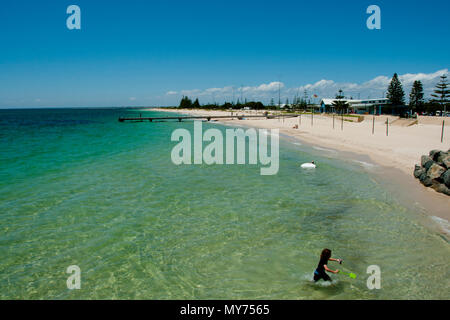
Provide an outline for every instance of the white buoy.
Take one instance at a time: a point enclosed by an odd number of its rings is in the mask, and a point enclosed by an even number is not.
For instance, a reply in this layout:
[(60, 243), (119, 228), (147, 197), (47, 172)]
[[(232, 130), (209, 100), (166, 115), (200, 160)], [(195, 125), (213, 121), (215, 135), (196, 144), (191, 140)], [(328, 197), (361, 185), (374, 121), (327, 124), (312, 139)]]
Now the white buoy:
[(316, 166), (314, 162), (310, 162), (312, 163), (303, 163), (301, 166), (301, 168), (316, 168)]

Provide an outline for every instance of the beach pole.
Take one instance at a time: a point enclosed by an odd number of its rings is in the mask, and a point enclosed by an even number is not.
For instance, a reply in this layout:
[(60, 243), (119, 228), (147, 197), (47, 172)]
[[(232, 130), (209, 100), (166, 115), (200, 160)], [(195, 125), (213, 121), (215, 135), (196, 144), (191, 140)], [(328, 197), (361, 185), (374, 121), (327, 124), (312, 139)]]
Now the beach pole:
[(375, 116), (373, 116), (373, 123), (372, 130), (372, 134), (374, 134), (374, 128), (375, 120)]
[(388, 130), (389, 126), (389, 118), (387, 118), (386, 123), (386, 136), (388, 136), (389, 132)]
[(441, 143), (443, 143), (444, 129), (445, 124), (445, 120), (443, 120), (442, 124), (441, 139)]
[(333, 112), (333, 129), (335, 129), (335, 115)]

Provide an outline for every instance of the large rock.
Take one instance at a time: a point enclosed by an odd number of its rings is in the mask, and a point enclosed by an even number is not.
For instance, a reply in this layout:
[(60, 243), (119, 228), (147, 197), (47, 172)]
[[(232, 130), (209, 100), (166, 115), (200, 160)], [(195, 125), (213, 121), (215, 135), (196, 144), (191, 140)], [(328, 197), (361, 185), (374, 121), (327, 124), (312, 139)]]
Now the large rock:
[(445, 173), (441, 175), (441, 179), (442, 179), (446, 186), (450, 188), (450, 169), (447, 169)]
[(438, 161), (439, 164), (447, 168), (448, 169), (450, 169), (450, 154), (446, 153), (442, 153), (442, 154), (443, 155), (439, 156)]
[[(449, 196), (450, 196), (450, 188), (446, 187), (445, 188), (442, 192), (441, 190), (441, 192)], [(442, 184), (441, 186), (443, 186)]]
[(447, 195), (450, 195), (450, 190), (446, 185), (442, 184), (435, 184), (437, 185), (433, 185), (433, 189), (434, 189), (438, 192), (443, 193)]
[(447, 152), (441, 151), (435, 155), (436, 161), (438, 164), (442, 165), (443, 158), (446, 156), (447, 156)]
[(431, 178), (427, 176), (426, 172), (422, 173), (419, 177), (420, 182), (425, 186), (428, 187), (432, 185), (433, 183)]
[(419, 179), (422, 184), (427, 187), (430, 187), (439, 192), (450, 196), (450, 150), (446, 152), (435, 149), (435, 150), (430, 151), (429, 156), (425, 155), (421, 156), (421, 165), (415, 165), (414, 172), (414, 177)]
[(427, 171), (427, 176), (431, 179), (436, 179), (440, 178), (442, 174), (446, 171), (445, 168), (435, 163), (431, 165)]
[(431, 150), (429, 153), (430, 158), (434, 161), (437, 161), (437, 156), (438, 158), (439, 154), (441, 151), (437, 149), (433, 149), (435, 150)]
[(431, 157), (423, 155), (421, 158), (421, 163), (422, 167), (426, 168), (428, 171), (428, 169), (434, 162)]
[(426, 172), (426, 170), (420, 166), (419, 165), (415, 165), (414, 176), (415, 178), (419, 178), (422, 174)]

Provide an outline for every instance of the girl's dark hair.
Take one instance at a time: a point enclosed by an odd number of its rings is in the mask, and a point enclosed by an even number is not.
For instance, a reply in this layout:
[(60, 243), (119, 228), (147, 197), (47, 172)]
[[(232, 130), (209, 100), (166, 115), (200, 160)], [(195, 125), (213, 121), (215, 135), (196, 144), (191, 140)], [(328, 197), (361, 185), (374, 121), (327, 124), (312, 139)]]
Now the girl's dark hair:
[(326, 248), (322, 250), (321, 257), (320, 256), (321, 260), (324, 259), (328, 260), (331, 256), (331, 250)]

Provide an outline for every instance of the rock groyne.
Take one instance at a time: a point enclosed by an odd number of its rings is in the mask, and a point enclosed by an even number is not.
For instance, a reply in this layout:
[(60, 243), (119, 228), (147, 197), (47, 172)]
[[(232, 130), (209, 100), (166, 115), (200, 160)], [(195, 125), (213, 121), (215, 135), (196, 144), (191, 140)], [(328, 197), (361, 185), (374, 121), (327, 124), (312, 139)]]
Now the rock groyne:
[(430, 187), (439, 192), (450, 196), (450, 148), (448, 151), (434, 150), (430, 151), (428, 155), (423, 155), (421, 158), (421, 165), (416, 165), (414, 170), (414, 174), (415, 178), (419, 179), (422, 184), (427, 187)]

